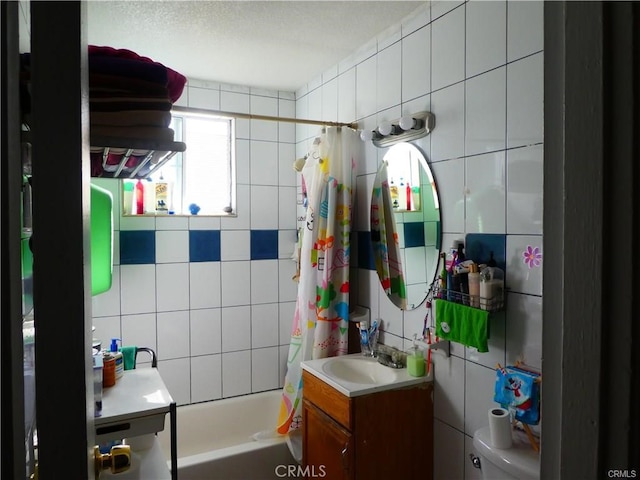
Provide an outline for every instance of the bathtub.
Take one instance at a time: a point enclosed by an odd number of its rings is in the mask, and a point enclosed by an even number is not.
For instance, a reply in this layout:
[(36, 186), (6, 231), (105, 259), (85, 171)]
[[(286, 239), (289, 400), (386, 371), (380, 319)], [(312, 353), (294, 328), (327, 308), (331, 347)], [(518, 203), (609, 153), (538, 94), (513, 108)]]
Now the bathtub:
[[(280, 437), (253, 440), (252, 436), (258, 432), (273, 431), (275, 427), (281, 398), (281, 389), (260, 393), (196, 404), (177, 407), (177, 432), (178, 476), (180, 480), (260, 480), (297, 478), (298, 465), (292, 456), (284, 438)], [(170, 438), (169, 423), (167, 419), (165, 430), (159, 433), (159, 439), (166, 458), (170, 458)]]

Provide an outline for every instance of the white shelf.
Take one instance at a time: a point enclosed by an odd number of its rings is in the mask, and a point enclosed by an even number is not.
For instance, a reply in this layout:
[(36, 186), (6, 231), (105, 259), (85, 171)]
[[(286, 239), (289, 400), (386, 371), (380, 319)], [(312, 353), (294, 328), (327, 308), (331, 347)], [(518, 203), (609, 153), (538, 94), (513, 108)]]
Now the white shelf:
[(155, 433), (164, 429), (165, 417), (170, 411), (170, 405), (173, 400), (160, 376), (157, 368), (140, 368), (126, 371), (113, 387), (103, 388), (102, 411), (101, 417), (95, 417), (96, 441), (100, 445), (109, 441), (151, 433)]

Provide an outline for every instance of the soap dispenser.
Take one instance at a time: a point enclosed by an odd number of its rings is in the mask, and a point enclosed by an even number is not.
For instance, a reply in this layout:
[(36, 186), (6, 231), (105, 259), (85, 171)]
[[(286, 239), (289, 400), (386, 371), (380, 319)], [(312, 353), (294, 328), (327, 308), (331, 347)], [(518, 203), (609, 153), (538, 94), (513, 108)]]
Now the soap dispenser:
[(408, 348), (406, 360), (407, 370), (409, 374), (414, 377), (421, 377), (425, 375), (425, 359), (423, 351), (424, 350), (417, 345), (417, 336), (418, 335), (414, 334), (413, 343), (412, 347)]
[(123, 354), (119, 351), (117, 342), (122, 340), (116, 338), (112, 338), (111, 341), (109, 354), (115, 359), (115, 376), (116, 380), (120, 379), (124, 373), (124, 367)]

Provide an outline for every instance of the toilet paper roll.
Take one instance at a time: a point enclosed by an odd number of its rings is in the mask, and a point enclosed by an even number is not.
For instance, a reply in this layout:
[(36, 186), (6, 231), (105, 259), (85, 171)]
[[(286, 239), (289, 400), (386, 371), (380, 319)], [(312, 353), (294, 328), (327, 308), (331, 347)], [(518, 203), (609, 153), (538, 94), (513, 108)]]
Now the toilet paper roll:
[(489, 423), (490, 437), (493, 448), (506, 449), (512, 447), (512, 434), (511, 419), (508, 410), (501, 408), (492, 408), (488, 410)]

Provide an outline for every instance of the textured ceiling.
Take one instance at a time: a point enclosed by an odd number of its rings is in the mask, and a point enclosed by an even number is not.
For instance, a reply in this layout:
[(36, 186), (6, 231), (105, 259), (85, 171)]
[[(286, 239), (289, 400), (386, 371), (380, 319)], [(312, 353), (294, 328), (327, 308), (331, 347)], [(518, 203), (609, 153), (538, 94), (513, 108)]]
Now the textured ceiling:
[(391, 26), (396, 25), (425, 3), (424, 1), (88, 1), (88, 43), (129, 49), (151, 58), (192, 78), (285, 91), (294, 91), (340, 61)]

